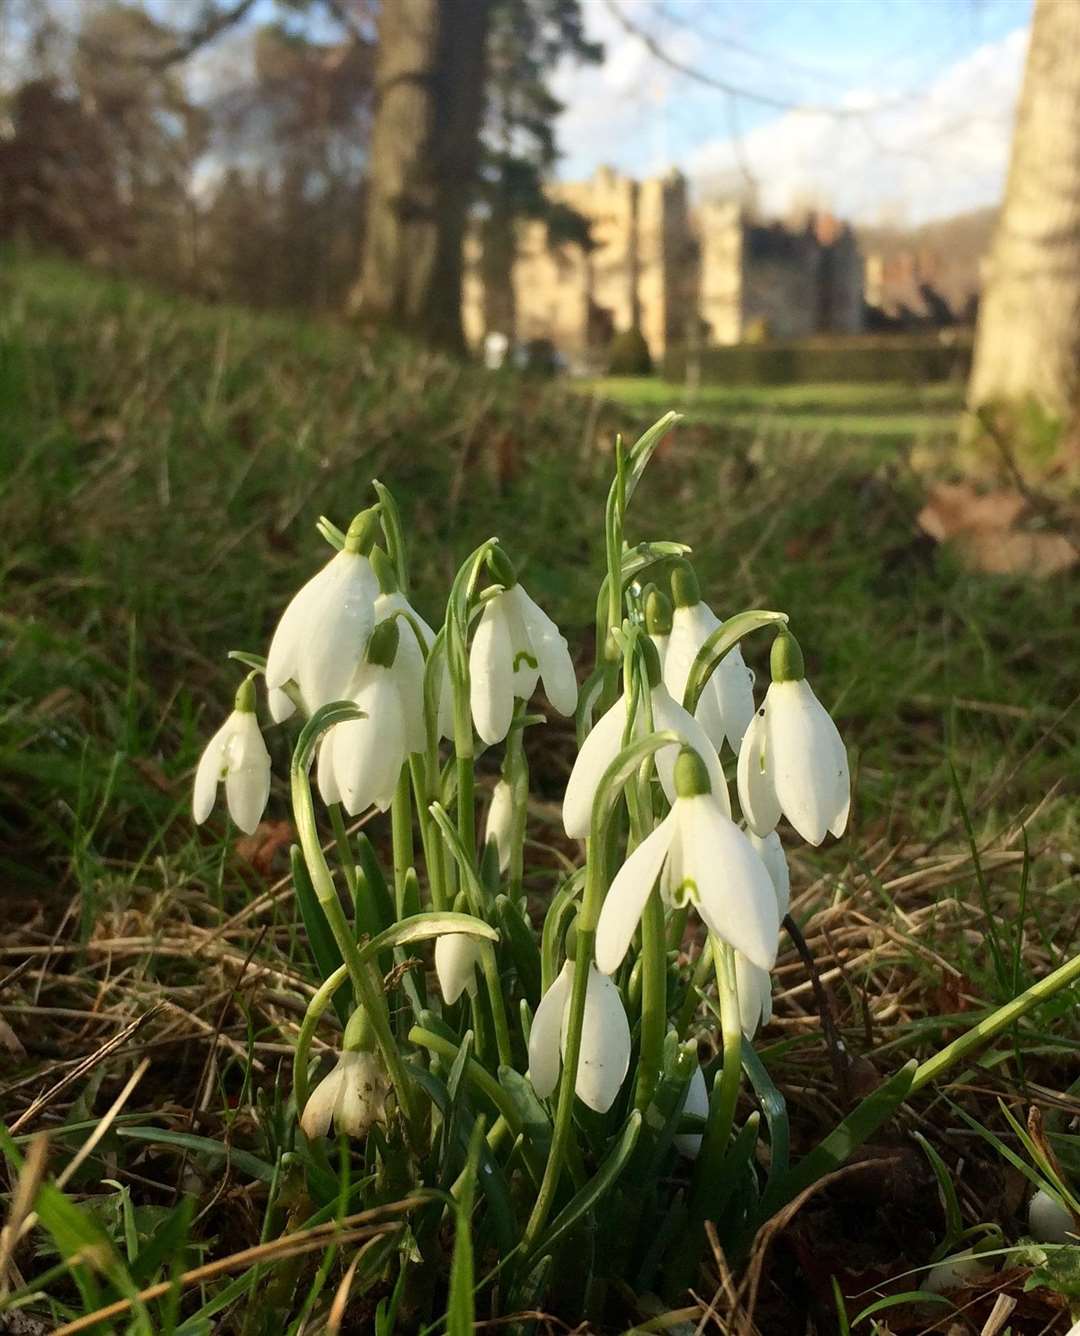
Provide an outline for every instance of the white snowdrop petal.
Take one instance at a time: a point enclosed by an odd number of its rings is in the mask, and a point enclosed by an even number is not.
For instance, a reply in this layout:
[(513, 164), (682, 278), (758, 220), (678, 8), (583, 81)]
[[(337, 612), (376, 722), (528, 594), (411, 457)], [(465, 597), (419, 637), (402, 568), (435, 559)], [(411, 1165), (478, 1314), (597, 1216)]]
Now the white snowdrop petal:
[[(429, 649), (434, 639), (434, 633), (423, 618), (419, 616), (400, 592), (382, 594), (375, 602), (375, 626), (400, 611), (408, 615), (396, 617), (399, 634), (398, 649), (392, 671), (398, 686), (406, 726), (408, 751), (412, 753), (425, 751), (426, 745), (426, 732), (423, 707), (423, 686), (425, 667), (425, 650)], [(423, 648), (417, 637), (418, 630), (423, 641)]]
[(476, 969), (480, 961), (481, 948), (475, 939), (464, 933), (443, 934), (437, 939), (435, 949), (435, 965), (441, 991), (446, 1005), (453, 1005), (466, 989), (473, 996), (476, 991)]
[(801, 836), (814, 846), (821, 843), (832, 821), (836, 819), (837, 757), (833, 735), (836, 729), (805, 679), (771, 684), (766, 700), (766, 720), (776, 796), (784, 815)]
[(737, 645), (723, 659), (712, 677), (711, 682), (715, 687), (725, 734), (734, 752), (738, 754), (742, 740), (755, 714), (752, 675), (745, 665), (740, 649)]
[(778, 913), (781, 921), (787, 913), (790, 905), (790, 872), (786, 856), (778, 833), (774, 830), (764, 837), (760, 837), (751, 830), (747, 833), (751, 843), (761, 858), (770, 876), (777, 899)]
[(743, 737), (739, 752), (737, 768), (737, 786), (742, 813), (751, 831), (763, 838), (774, 830), (781, 817), (781, 811), (773, 780), (773, 760), (769, 747), (769, 734), (766, 716), (766, 705), (755, 713)]
[(295, 702), (287, 692), (279, 686), (268, 691), (268, 706), (271, 717), (276, 723), (284, 722), (294, 714), (297, 707)]
[(513, 820), (513, 794), (511, 785), (501, 778), (495, 785), (488, 810), (485, 829), (485, 842), (494, 841), (498, 854), (499, 870), (504, 873), (508, 870), (510, 864)]
[(572, 658), (566, 641), (553, 621), (518, 584), (511, 592), (517, 595), (517, 607), (533, 650), (547, 697), (554, 709), (564, 716), (572, 714), (577, 704), (578, 686)]
[(350, 815), (357, 815), (372, 804), (384, 811), (390, 804), (400, 771), (405, 759), (405, 732), (399, 695), (388, 670), (377, 666), (368, 666), (354, 700), (367, 717), (338, 724), (333, 731), (333, 769), (341, 799)]
[(253, 834), (257, 828), (264, 812), (269, 795), (270, 783), (269, 763), (265, 766), (250, 764), (228, 772), (225, 781), (228, 809), (235, 824), (246, 834)]
[(847, 826), (850, 809), (850, 776), (847, 752), (839, 733), (830, 717), (829, 722), (833, 724), (834, 746), (834, 767), (835, 781), (834, 806), (835, 814), (829, 824), (830, 833), (837, 839), (843, 834)]
[(1071, 1213), (1062, 1202), (1042, 1189), (1038, 1189), (1031, 1198), (1028, 1210), (1029, 1232), (1034, 1239), (1041, 1242), (1057, 1244), (1075, 1243), (1079, 1231)]
[(503, 601), (506, 595), (496, 595), (484, 608), (474, 635), (469, 658), (471, 690), (470, 699), (472, 715), (477, 732), (484, 742), (490, 745), (505, 739), (512, 720), (514, 693), (514, 674), (513, 669), (514, 647)]
[(659, 661), (661, 669), (661, 676), (663, 677), (670, 640), (670, 635), (654, 634), (650, 634), (650, 639), (657, 651)]
[(657, 881), (670, 846), (675, 827), (675, 815), (671, 812), (628, 857), (614, 878), (604, 901), (597, 926), (595, 953), (597, 965), (604, 974), (611, 974), (621, 964), (643, 912), (650, 893)]
[[(631, 1043), (629, 1026), (618, 989), (610, 978), (590, 964), (575, 1094), (597, 1113), (606, 1113), (618, 1095), (629, 1066)], [(563, 1054), (565, 1059), (565, 1040), (569, 1019), (569, 1006), (564, 1009), (562, 1036)]]
[(752, 1039), (760, 1025), (767, 1023), (772, 1014), (771, 995), (771, 978), (768, 971), (761, 968), (750, 961), (740, 952), (735, 952), (735, 969), (741, 1028), (747, 1038)]
[(663, 681), (673, 699), (678, 703), (682, 703), (688, 677), (697, 654), (708, 635), (721, 624), (707, 606), (701, 602), (691, 607), (675, 607), (672, 616), (672, 626), (663, 668)]
[(302, 1129), (307, 1137), (311, 1139), (327, 1135), (340, 1093), (345, 1073), (338, 1063), (329, 1074), (321, 1080), (311, 1092), (305, 1106), (300, 1120)]
[(626, 705), (624, 697), (620, 697), (601, 717), (584, 740), (573, 767), (565, 790), (563, 804), (563, 822), (567, 835), (573, 838), (586, 838), (589, 834), (593, 803), (598, 786), (606, 770), (622, 748), (623, 735), (626, 727)]
[[(659, 731), (671, 730), (677, 733), (696, 751), (705, 763), (714, 796), (719, 804), (730, 814), (730, 800), (726, 782), (716, 749), (699, 722), (674, 700), (661, 683), (651, 692), (654, 727)], [(656, 755), (656, 768), (664, 791), (670, 803), (675, 801), (674, 771), (679, 749), (673, 745), (661, 749)]]
[(374, 625), (374, 603), (378, 593), (378, 584), (367, 557), (341, 551), (331, 564), (339, 563), (333, 579), (328, 579), (320, 588), (305, 619), (302, 638), (297, 650), (296, 679), (308, 708), (313, 711), (332, 701), (346, 698), (360, 664)]
[(552, 1094), (557, 1084), (561, 1065), (561, 1036), (564, 1011), (569, 1001), (573, 978), (574, 963), (566, 961), (559, 975), (541, 999), (533, 1018), (529, 1039), (529, 1059), (528, 1076), (538, 1097), (545, 1098)]
[(232, 714), (212, 737), (204, 749), (197, 767), (193, 788), (193, 818), (196, 824), (204, 822), (212, 810), (217, 792), (217, 787), (223, 775), (226, 762), (226, 746), (232, 730)]
[(679, 800), (681, 830), (684, 841), (684, 874), (693, 878), (698, 891), (697, 910), (711, 931), (763, 969), (769, 970), (774, 962), (778, 946), (779, 922), (775, 893), (769, 875), (748, 839), (707, 795)]
[(273, 634), (268, 652), (265, 673), (266, 684), (269, 691), (274, 691), (296, 675), (297, 652), (303, 636), (309, 612), (317, 602), (324, 584), (335, 578), (337, 556), (335, 556), (298, 590), (286, 607)]
[(335, 773), (333, 735), (336, 730), (332, 728), (322, 736), (319, 746), (317, 765), (317, 785), (323, 802), (328, 805), (342, 801)]
[[(691, 1077), (683, 1110), (685, 1114), (707, 1119), (709, 1110), (709, 1098), (704, 1076), (700, 1066), (696, 1066)], [(679, 1153), (688, 1158), (696, 1158), (700, 1151), (704, 1135), (697, 1133), (675, 1133), (674, 1143)]]

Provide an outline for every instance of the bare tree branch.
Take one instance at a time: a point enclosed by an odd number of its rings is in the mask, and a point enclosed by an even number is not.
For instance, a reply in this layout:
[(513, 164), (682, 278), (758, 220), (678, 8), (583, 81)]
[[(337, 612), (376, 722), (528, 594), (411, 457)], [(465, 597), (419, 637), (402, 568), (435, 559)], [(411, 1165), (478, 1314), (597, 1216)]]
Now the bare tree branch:
[(201, 20), (191, 29), (177, 38), (176, 42), (162, 50), (139, 52), (126, 52), (100, 46), (83, 36), (78, 37), (80, 49), (96, 59), (105, 59), (131, 65), (139, 65), (158, 72), (182, 62), (227, 30), (242, 21), (254, 6), (256, 0), (236, 0), (233, 4), (221, 10), (209, 3), (203, 7)]

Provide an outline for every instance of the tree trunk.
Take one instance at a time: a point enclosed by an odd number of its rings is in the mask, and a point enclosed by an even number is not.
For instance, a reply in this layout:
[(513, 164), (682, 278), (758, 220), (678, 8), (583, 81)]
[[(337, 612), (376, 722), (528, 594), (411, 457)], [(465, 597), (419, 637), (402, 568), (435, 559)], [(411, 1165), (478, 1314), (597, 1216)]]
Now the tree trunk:
[(485, 49), (490, 0), (383, 0), (380, 20), (364, 256), (356, 307), (363, 318), (397, 327), (456, 351), (464, 348), (461, 317), (462, 242), (478, 166), (479, 134), (484, 98)]
[(1035, 417), (1059, 422), (1063, 440), (1075, 428), (1080, 386), (1080, 5), (1074, 0), (1036, 0), (1029, 50), (1015, 128), (1004, 203), (995, 236), (980, 309), (968, 402), (972, 409), (997, 406), (1012, 410), (1014, 424), (1036, 407)]

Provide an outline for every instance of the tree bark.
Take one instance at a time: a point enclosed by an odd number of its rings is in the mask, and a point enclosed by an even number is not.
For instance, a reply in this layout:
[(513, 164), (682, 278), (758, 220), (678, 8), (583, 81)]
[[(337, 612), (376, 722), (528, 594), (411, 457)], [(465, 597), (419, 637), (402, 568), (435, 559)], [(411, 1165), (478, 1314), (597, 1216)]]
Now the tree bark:
[(356, 306), (362, 318), (411, 332), (430, 342), (459, 352), (464, 346), (461, 318), (462, 248), (467, 212), (473, 196), (479, 157), (479, 134), (484, 102), (485, 49), (491, 0), (383, 0), (380, 21), (364, 259)]
[(1075, 427), (1080, 391), (1080, 5), (1074, 0), (1036, 0), (1028, 55), (1015, 128), (1004, 203), (995, 236), (980, 309), (968, 401), (972, 409), (996, 406), (1022, 411), (1036, 405), (1046, 418), (1060, 421), (1063, 443)]

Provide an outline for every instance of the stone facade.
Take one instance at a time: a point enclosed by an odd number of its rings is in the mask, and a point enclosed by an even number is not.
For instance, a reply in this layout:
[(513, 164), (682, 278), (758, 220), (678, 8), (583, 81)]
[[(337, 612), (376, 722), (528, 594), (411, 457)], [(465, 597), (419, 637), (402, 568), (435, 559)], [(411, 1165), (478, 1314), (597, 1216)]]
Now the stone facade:
[(826, 216), (811, 216), (800, 228), (755, 223), (737, 203), (705, 203), (691, 211), (685, 178), (677, 171), (641, 183), (604, 167), (589, 181), (551, 186), (552, 197), (582, 213), (591, 223), (592, 247), (549, 245), (546, 226), (540, 222), (519, 223), (508, 293), (485, 294), (479, 234), (467, 242), (463, 316), (467, 338), (477, 347), (492, 327), (494, 309), (514, 342), (548, 339), (574, 368), (601, 365), (613, 334), (638, 326), (657, 361), (673, 346), (687, 342), (733, 344), (749, 339), (802, 337), (819, 333), (856, 333), (862, 329), (863, 297), (862, 261), (851, 229)]

